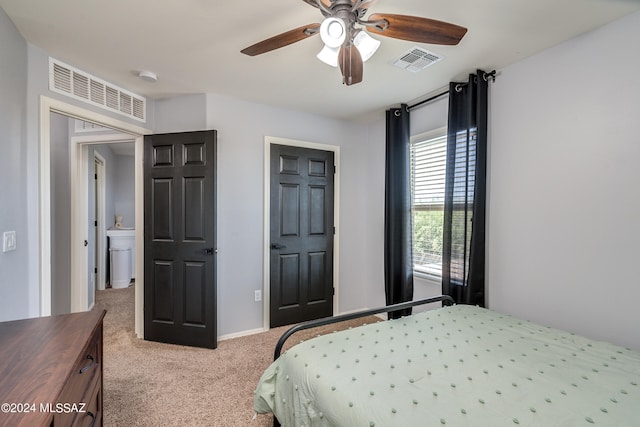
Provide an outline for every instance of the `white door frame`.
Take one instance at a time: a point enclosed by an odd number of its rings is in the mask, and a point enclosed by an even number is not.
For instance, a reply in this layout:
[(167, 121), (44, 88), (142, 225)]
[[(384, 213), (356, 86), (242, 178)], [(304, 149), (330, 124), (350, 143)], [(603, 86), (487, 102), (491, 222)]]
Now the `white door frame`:
[[(50, 113), (54, 112), (70, 117), (95, 123), (129, 134), (135, 139), (135, 233), (136, 259), (144, 260), (144, 237), (143, 233), (144, 223), (143, 174), (143, 135), (152, 134), (151, 130), (110, 117), (45, 96), (40, 96), (40, 143), (39, 186), (40, 190), (39, 199), (39, 247), (40, 263), (39, 267), (40, 283), (40, 316), (47, 316), (51, 314), (51, 215), (50, 202), (51, 198), (50, 177)], [(143, 263), (139, 261), (136, 265), (135, 307), (135, 331), (138, 337), (144, 337), (144, 288)], [(71, 228), (71, 242), (81, 241), (75, 226)], [(79, 220), (78, 213), (71, 210), (71, 224), (75, 224)], [(83, 234), (87, 233), (85, 226)]]
[(101, 290), (105, 290), (106, 272), (105, 270), (106, 266), (106, 236), (105, 232), (106, 228), (105, 207), (106, 197), (105, 193), (106, 189), (106, 160), (98, 152), (94, 151), (94, 165), (100, 165), (96, 170), (96, 191), (94, 195), (96, 210), (96, 221), (101, 228), (98, 231), (94, 244), (94, 257), (97, 261), (97, 266), (98, 272), (94, 289)]
[(265, 331), (270, 329), (270, 256), (271, 252), (270, 245), (270, 188), (271, 180), (270, 171), (271, 145), (273, 144), (327, 151), (334, 153), (334, 163), (336, 170), (334, 177), (334, 224), (336, 231), (334, 235), (333, 258), (333, 280), (334, 284), (333, 309), (333, 315), (340, 313), (339, 308), (339, 237), (340, 229), (339, 225), (340, 175), (340, 147), (331, 145), (266, 136), (264, 140), (264, 214), (263, 263), (263, 327)]
[[(71, 204), (70, 208), (71, 216), (71, 282), (70, 286), (71, 302), (71, 312), (86, 311), (89, 306), (89, 290), (86, 282), (89, 263), (88, 253), (83, 241), (89, 241), (88, 233), (89, 225), (88, 203), (89, 185), (87, 179), (90, 167), (97, 158), (105, 164), (105, 159), (96, 152), (90, 163), (89, 156), (89, 145), (123, 142), (136, 142), (133, 136), (129, 134), (117, 133), (119, 134), (87, 135), (71, 137), (69, 142), (71, 189), (70, 188)], [(102, 253), (98, 255), (102, 267), (98, 270), (104, 279), (104, 261), (105, 253), (104, 248), (105, 222), (99, 222), (104, 229), (99, 234), (98, 243)], [(102, 216), (104, 221), (104, 210)], [(104, 289), (104, 282), (101, 287)]]

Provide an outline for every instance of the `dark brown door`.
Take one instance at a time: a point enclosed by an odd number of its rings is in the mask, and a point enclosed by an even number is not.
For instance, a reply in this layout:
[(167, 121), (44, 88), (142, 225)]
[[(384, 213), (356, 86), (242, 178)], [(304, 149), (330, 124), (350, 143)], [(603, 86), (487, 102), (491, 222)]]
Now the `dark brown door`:
[(144, 258), (145, 308), (145, 339), (169, 343), (210, 348), (216, 347), (216, 220), (216, 166), (216, 131), (199, 131), (195, 132), (153, 135), (145, 136), (144, 163), (145, 254)]
[(334, 156), (332, 152), (273, 144), (271, 148), (270, 221), (270, 326), (275, 327), (333, 315), (333, 246), (334, 226), (333, 222), (334, 180)]

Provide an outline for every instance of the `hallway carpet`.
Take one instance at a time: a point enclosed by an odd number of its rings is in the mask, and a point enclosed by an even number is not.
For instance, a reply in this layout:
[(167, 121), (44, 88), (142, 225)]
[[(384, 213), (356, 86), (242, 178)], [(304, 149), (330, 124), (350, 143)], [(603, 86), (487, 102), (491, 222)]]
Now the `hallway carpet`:
[[(272, 426), (272, 415), (258, 415), (255, 420), (252, 403), (254, 390), (263, 371), (271, 363), (275, 344), (287, 327), (275, 328), (267, 332), (219, 342), (216, 350), (203, 349), (145, 341), (134, 337), (134, 285), (124, 289), (109, 289), (97, 292), (96, 308), (108, 310), (104, 321), (104, 423), (105, 427), (168, 426), (262, 427)], [(335, 324), (318, 330), (300, 332), (288, 341), (294, 343), (318, 334), (338, 329)], [(352, 321), (341, 324), (340, 329), (378, 320), (372, 316), (363, 320)]]

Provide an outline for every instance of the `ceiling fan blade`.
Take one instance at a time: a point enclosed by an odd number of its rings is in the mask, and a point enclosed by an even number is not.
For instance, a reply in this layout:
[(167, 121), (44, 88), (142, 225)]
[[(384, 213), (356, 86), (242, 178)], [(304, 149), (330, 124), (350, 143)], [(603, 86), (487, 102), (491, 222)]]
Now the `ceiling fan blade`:
[(431, 44), (452, 45), (458, 44), (467, 31), (466, 28), (446, 22), (413, 16), (389, 14), (376, 14), (369, 15), (368, 22), (373, 22), (387, 20), (388, 26), (385, 30), (377, 26), (367, 26), (366, 29), (370, 32), (389, 37), (405, 40)]
[(343, 77), (343, 83), (348, 86), (362, 82), (363, 76), (363, 61), (360, 53), (358, 50), (353, 44), (349, 44), (348, 47), (344, 46), (340, 48), (338, 61)]
[(251, 56), (255, 56), (261, 54), (289, 45), (307, 38), (317, 33), (320, 26), (321, 25), (317, 23), (312, 24), (300, 27), (275, 36), (257, 43), (242, 50), (241, 53)]

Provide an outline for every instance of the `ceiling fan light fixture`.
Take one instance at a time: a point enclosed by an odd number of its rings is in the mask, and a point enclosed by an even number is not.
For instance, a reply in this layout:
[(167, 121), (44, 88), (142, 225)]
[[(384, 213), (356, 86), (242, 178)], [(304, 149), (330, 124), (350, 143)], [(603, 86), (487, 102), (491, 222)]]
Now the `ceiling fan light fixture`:
[(339, 48), (344, 43), (347, 34), (345, 22), (342, 19), (334, 17), (329, 17), (323, 21), (320, 27), (320, 35), (322, 40), (325, 45), (331, 48)]
[(365, 62), (372, 57), (379, 47), (381, 43), (380, 41), (375, 39), (370, 36), (364, 31), (360, 30), (354, 38), (354, 44), (360, 53), (362, 57), (363, 62)]
[(322, 50), (318, 53), (317, 58), (326, 64), (334, 67), (338, 67), (338, 62), (339, 52), (340, 48), (332, 48), (325, 45)]

